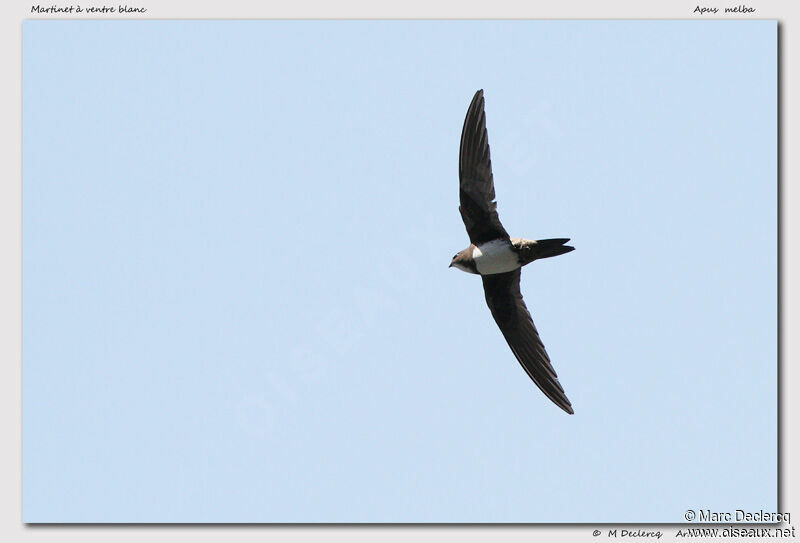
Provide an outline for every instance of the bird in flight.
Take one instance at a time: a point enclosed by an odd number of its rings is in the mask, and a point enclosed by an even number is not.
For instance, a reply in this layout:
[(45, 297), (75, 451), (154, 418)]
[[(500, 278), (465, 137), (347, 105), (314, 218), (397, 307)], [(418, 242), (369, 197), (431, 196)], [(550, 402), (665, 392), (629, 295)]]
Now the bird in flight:
[(574, 411), (560, 383), (521, 294), (520, 287), (521, 268), (535, 260), (552, 257), (572, 251), (574, 247), (566, 245), (568, 238), (533, 240), (510, 237), (500, 222), (496, 208), (495, 193), (485, 119), (483, 90), (478, 90), (474, 96), (467, 112), (462, 132), (459, 157), (460, 201), (459, 210), (466, 228), (471, 244), (453, 257), (450, 267), (481, 276), (487, 304), (498, 326), (515, 356), (529, 376), (545, 395), (559, 407), (571, 415)]

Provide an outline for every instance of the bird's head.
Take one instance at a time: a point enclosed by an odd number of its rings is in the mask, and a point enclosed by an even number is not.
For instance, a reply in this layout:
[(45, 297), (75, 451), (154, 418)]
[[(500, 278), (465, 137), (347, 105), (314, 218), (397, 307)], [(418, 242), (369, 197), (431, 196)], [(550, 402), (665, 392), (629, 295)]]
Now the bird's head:
[(474, 261), (472, 258), (472, 248), (471, 247), (461, 251), (454, 255), (449, 266), (450, 268), (454, 267), (468, 273), (477, 273)]

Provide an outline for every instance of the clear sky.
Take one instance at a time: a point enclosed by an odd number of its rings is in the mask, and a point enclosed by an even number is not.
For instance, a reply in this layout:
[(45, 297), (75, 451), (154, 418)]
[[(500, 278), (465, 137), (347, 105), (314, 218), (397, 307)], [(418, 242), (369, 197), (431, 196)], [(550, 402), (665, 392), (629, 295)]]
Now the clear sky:
[[(23, 513), (28, 522), (682, 522), (685, 509), (775, 511), (777, 504), (776, 356), (777, 310), (776, 25), (775, 21), (280, 22), (250, 21), (26, 21), (23, 32)], [(480, 279), (447, 267), (453, 254), (469, 245), (458, 207), (457, 155), (463, 118), (474, 91), (483, 87), (500, 217), (510, 234), (526, 238), (570, 237), (577, 251), (525, 267), (521, 289), (576, 414), (567, 416), (540, 393), (515, 360), (485, 306)]]

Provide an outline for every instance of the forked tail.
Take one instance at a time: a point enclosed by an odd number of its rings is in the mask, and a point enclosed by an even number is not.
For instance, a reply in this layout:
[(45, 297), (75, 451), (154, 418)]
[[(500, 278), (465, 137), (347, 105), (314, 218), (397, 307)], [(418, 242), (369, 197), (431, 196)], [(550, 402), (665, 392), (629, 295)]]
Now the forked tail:
[(553, 239), (537, 240), (536, 242), (535, 259), (539, 259), (552, 257), (567, 253), (574, 250), (574, 247), (565, 245), (569, 240), (569, 238), (557, 238)]

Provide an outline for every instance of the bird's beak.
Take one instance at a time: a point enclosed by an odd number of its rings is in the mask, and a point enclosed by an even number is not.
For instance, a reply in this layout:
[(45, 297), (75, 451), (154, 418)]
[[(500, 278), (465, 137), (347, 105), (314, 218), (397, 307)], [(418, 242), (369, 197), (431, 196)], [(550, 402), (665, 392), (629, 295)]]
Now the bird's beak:
[(452, 268), (454, 264), (451, 262), (451, 263), (448, 267), (448, 268)]

